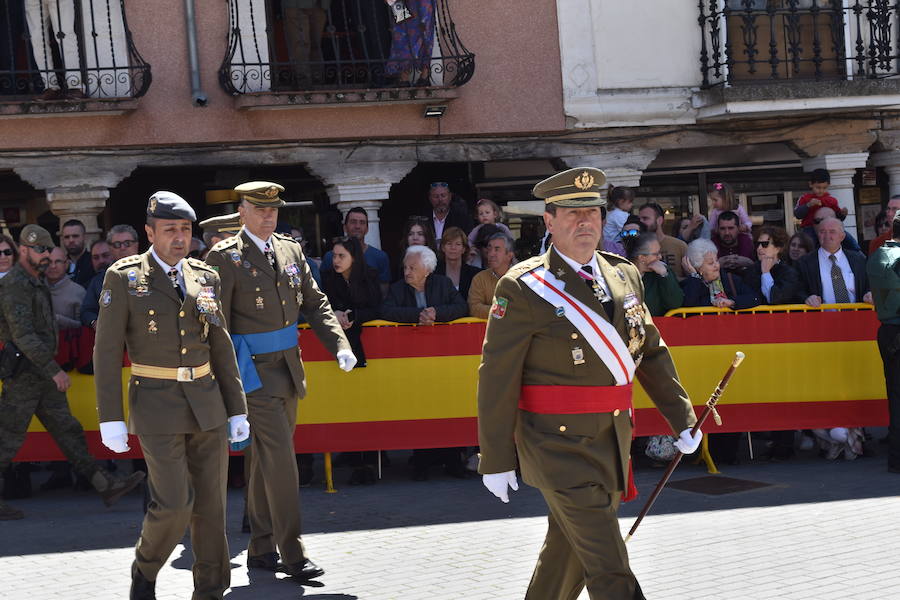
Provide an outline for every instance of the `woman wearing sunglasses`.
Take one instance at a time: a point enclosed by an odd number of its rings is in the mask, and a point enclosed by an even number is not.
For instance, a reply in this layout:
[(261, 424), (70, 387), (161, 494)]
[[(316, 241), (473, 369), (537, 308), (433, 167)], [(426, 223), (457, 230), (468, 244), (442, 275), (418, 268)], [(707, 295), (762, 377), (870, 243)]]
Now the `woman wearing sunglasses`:
[(0, 278), (4, 277), (18, 260), (18, 252), (14, 242), (8, 235), (0, 235)]
[(758, 261), (746, 269), (744, 281), (755, 293), (769, 305), (802, 303), (804, 299), (801, 290), (801, 284), (799, 274), (783, 260), (789, 239), (786, 231), (780, 227), (764, 226), (759, 230), (755, 244)]

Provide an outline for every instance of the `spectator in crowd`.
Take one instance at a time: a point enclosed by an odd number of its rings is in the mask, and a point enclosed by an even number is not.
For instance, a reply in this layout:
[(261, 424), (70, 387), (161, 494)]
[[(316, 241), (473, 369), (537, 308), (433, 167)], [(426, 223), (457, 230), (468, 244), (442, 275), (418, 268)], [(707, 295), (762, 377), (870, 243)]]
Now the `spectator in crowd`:
[(752, 221), (744, 208), (740, 205), (732, 187), (728, 184), (724, 182), (718, 182), (713, 184), (707, 195), (710, 205), (709, 222), (714, 223), (718, 222), (719, 215), (726, 211), (734, 212), (739, 218), (739, 230), (743, 233), (750, 234), (752, 227)]
[(85, 226), (80, 220), (70, 219), (62, 225), (60, 237), (69, 259), (69, 265), (67, 275), (80, 286), (86, 287), (96, 272), (92, 266), (90, 252), (86, 251)]
[(681, 307), (684, 300), (684, 294), (675, 275), (661, 259), (661, 246), (657, 235), (653, 233), (644, 233), (636, 237), (630, 237), (624, 240), (626, 256), (638, 269), (641, 274), (644, 287), (644, 301), (652, 316), (663, 316), (670, 310)]
[(473, 224), (471, 219), (464, 209), (452, 205), (452, 195), (447, 182), (435, 182), (430, 184), (429, 201), (432, 208), (432, 225), (436, 241), (440, 240), (445, 229), (455, 226), (460, 228), (467, 234), (471, 231)]
[(896, 214), (900, 208), (900, 194), (895, 194), (889, 200), (884, 212), (887, 227), (884, 232), (879, 232), (878, 236), (869, 243), (869, 254), (870, 256), (887, 241), (892, 239), (892, 223)]
[(10, 236), (4, 234), (0, 234), (0, 278), (4, 277), (18, 261), (18, 250), (15, 243)]
[[(886, 232), (890, 231), (891, 227), (891, 223), (888, 219), (886, 210), (883, 209), (875, 216), (873, 229), (874, 228), (876, 234), (876, 238), (882, 235)], [(869, 252), (871, 255), (871, 247)]]
[(482, 198), (476, 204), (476, 213), (478, 224), (469, 232), (468, 237), (469, 246), (472, 247), (475, 243), (476, 239), (481, 228), (486, 225), (493, 225), (499, 228), (510, 237), (514, 237), (508, 227), (501, 222), (502, 216), (502, 212), (499, 206), (490, 199)]
[[(395, 18), (392, 33), (392, 44), (390, 50), (390, 60), (386, 63), (385, 71), (388, 76), (395, 77), (401, 86), (421, 87), (430, 85), (430, 72), (435, 31), (435, 3), (431, 0), (403, 0), (403, 4), (408, 8), (408, 18)], [(398, 7), (392, 2), (387, 2), (395, 11)]]
[(192, 237), (189, 252), (188, 257), (197, 259), (201, 259), (205, 256), (207, 248), (206, 244), (200, 239), (196, 237)]
[(696, 215), (683, 217), (676, 222), (675, 233), (677, 238), (688, 244), (695, 239), (702, 238), (711, 239), (711, 230), (709, 222), (704, 215), (697, 213)]
[(751, 236), (739, 230), (739, 218), (737, 214), (731, 211), (725, 211), (720, 214), (716, 223), (716, 231), (711, 239), (718, 249), (718, 258), (722, 269), (733, 274), (742, 275), (745, 270), (753, 264), (755, 258), (754, 245)]
[(96, 274), (102, 270), (104, 270), (112, 263), (112, 256), (110, 247), (105, 239), (98, 239), (93, 242), (90, 247), (90, 254), (92, 267)]
[(818, 214), (821, 209), (827, 207), (834, 211), (834, 216), (838, 216), (842, 221), (846, 216), (848, 210), (840, 207), (838, 201), (827, 192), (830, 185), (830, 173), (825, 169), (816, 169), (811, 172), (808, 184), (811, 192), (800, 197), (794, 209), (794, 216), (801, 220), (801, 226), (804, 232), (812, 238), (816, 237), (813, 232), (814, 220), (817, 216), (825, 217)]
[(872, 303), (866, 271), (866, 259), (861, 253), (842, 249), (841, 244), (845, 236), (842, 222), (835, 218), (827, 218), (819, 224), (818, 230), (821, 246), (817, 251), (806, 255), (796, 262), (801, 281), (806, 304), (813, 307), (818, 307), (824, 304), (863, 302)]
[(85, 289), (67, 277), (67, 273), (69, 265), (69, 259), (63, 248), (55, 247), (50, 252), (50, 262), (45, 273), (47, 283), (51, 293), (51, 300), (55, 315), (58, 330), (80, 329), (81, 325), (79, 317), (82, 303), (85, 293)]
[(469, 314), (473, 317), (487, 319), (493, 302), (494, 291), (498, 281), (509, 269), (515, 261), (514, 242), (512, 238), (504, 233), (498, 232), (491, 236), (487, 244), (487, 268), (476, 275), (472, 282), (468, 297)]
[(635, 196), (634, 192), (631, 188), (620, 186), (610, 188), (608, 197), (609, 203), (612, 207), (608, 212), (605, 219), (603, 227), (603, 239), (615, 242), (625, 223), (630, 214), (633, 207)]
[(718, 250), (713, 242), (701, 238), (690, 243), (683, 263), (684, 271), (690, 275), (681, 284), (685, 297), (683, 307), (697, 307), (712, 306), (720, 308), (745, 309), (759, 304), (755, 294), (738, 278), (727, 274), (724, 282), (720, 275), (720, 265), (717, 256)]
[(660, 244), (662, 259), (680, 280), (685, 276), (682, 267), (682, 262), (688, 245), (682, 241), (665, 233), (664, 228), (665, 212), (659, 204), (653, 203), (646, 203), (639, 209), (638, 216), (648, 232), (655, 233)]
[(801, 231), (797, 231), (791, 237), (788, 243), (788, 250), (784, 260), (790, 266), (795, 267), (798, 260), (807, 254), (812, 253), (815, 249), (815, 244), (812, 239), (808, 235)]
[(403, 267), (403, 258), (407, 250), (410, 246), (419, 245), (426, 246), (434, 252), (438, 250), (432, 226), (432, 221), (429, 217), (415, 216), (409, 216), (405, 224), (403, 234), (400, 245), (401, 255), (401, 259), (397, 263), (397, 277), (394, 279), (402, 279), (404, 274)]
[(463, 298), (467, 298), (473, 278), (482, 270), (466, 263), (469, 253), (468, 239), (463, 231), (456, 226), (446, 229), (440, 243), (440, 256), (435, 273), (448, 277)]
[(772, 305), (803, 303), (804, 299), (801, 290), (802, 286), (797, 272), (783, 260), (785, 254), (788, 237), (786, 231), (780, 227), (764, 226), (759, 231), (755, 244), (758, 260), (745, 271), (744, 281), (754, 292), (760, 300)]
[[(368, 214), (363, 207), (352, 207), (346, 212), (344, 220), (344, 235), (356, 238), (361, 244), (366, 264), (376, 270), (378, 274), (378, 279), (382, 287), (382, 293), (384, 293), (391, 281), (391, 272), (390, 263), (387, 253), (380, 249), (366, 243), (365, 238), (369, 230)], [(320, 269), (324, 271), (332, 268), (333, 253), (329, 251), (323, 256)], [(408, 220), (404, 240), (408, 234), (409, 222)], [(417, 217), (423, 221), (428, 221), (422, 217)]]
[(466, 302), (455, 288), (449, 278), (433, 273), (437, 266), (437, 257), (431, 249), (425, 246), (414, 245), (407, 248), (403, 261), (404, 278), (392, 284), (381, 308), (382, 318), (391, 321), (405, 323), (416, 323), (422, 325), (432, 325), (436, 322), (448, 322), (468, 315)]
[[(116, 224), (107, 232), (106, 240), (110, 248), (113, 263), (123, 258), (138, 254), (138, 233), (132, 226), (125, 224)], [(94, 276), (87, 288), (80, 314), (82, 324), (95, 329), (99, 311), (99, 301), (106, 269), (103, 269)]]
[(479, 231), (473, 246), (470, 250), (468, 264), (480, 269), (484, 268), (487, 264), (487, 244), (490, 238), (498, 233), (504, 233), (498, 226), (489, 224), (483, 226)]
[[(819, 230), (821, 223), (830, 218), (836, 218), (835, 212), (830, 207), (821, 207), (818, 211), (816, 216), (813, 220), (813, 240), (816, 247), (820, 246), (819, 235)], [(853, 236), (845, 231), (844, 239), (841, 244), (843, 249), (858, 252), (862, 252), (858, 242)]]

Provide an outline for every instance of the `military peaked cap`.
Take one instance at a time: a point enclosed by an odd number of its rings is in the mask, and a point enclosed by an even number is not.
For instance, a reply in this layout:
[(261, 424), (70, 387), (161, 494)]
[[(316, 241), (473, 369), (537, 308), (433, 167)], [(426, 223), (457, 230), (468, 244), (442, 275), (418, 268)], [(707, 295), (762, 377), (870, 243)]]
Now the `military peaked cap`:
[(276, 183), (261, 181), (255, 181), (242, 184), (234, 188), (236, 192), (240, 195), (241, 199), (245, 199), (252, 204), (263, 207), (273, 207), (277, 208), (285, 205), (285, 202), (280, 198), (279, 194), (284, 191), (284, 187)]
[(211, 217), (200, 222), (199, 225), (204, 231), (212, 234), (219, 233), (235, 233), (239, 231), (241, 226), (239, 213), (233, 213), (229, 214)]
[(604, 172), (598, 169), (589, 167), (582, 167), (567, 170), (552, 176), (538, 183), (533, 189), (533, 194), (536, 198), (543, 199), (547, 205), (576, 208), (581, 207), (606, 206), (606, 199), (602, 197), (601, 190), (605, 187), (606, 179)]

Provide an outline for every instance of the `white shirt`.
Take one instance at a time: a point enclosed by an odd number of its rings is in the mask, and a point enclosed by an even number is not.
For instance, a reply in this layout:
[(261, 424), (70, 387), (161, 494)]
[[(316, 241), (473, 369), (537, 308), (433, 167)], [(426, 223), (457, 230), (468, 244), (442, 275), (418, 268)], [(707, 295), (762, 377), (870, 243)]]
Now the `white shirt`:
[(771, 302), (771, 290), (774, 286), (774, 279), (771, 272), (761, 273), (761, 290), (767, 302)]
[[(607, 297), (612, 297), (608, 286), (603, 276), (596, 258), (596, 254), (593, 254), (590, 262), (585, 264), (591, 267), (593, 275), (602, 289), (606, 292)], [(576, 273), (581, 270), (584, 265), (567, 256), (561, 252), (554, 246), (554, 250)]]
[(265, 245), (268, 244), (270, 249), (274, 250), (274, 246), (271, 242), (271, 236), (266, 240), (262, 240), (253, 234), (245, 226), (244, 231), (247, 235), (254, 243), (259, 249), (261, 253), (265, 254)]
[(156, 261), (163, 270), (167, 277), (169, 272), (172, 268), (175, 268), (178, 274), (177, 279), (179, 285), (183, 293), (186, 291), (182, 267), (183, 267), (183, 259), (178, 261), (177, 265), (169, 265), (160, 258), (153, 247), (152, 245), (149, 250)]
[[(820, 247), (817, 253), (822, 287), (822, 302), (826, 304), (832, 304), (836, 302), (831, 276), (832, 263), (829, 257), (831, 253)], [(841, 271), (847, 289), (849, 294), (849, 302), (856, 302), (855, 285), (855, 281), (853, 273), (848, 260), (842, 249), (839, 249), (835, 254), (837, 264)]]
[(442, 236), (446, 220), (449, 215), (449, 209), (442, 221), (438, 219), (433, 211), (433, 223), (436, 239), (439, 242)]

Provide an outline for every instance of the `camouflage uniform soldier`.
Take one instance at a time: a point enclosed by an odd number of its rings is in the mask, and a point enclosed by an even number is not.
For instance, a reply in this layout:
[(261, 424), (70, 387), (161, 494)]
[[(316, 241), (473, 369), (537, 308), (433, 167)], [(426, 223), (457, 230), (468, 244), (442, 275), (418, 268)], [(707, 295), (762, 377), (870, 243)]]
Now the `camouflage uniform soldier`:
[[(19, 365), (3, 373), (3, 389), (0, 398), (0, 473), (6, 469), (24, 441), (32, 416), (37, 416), (76, 470), (91, 482), (108, 507), (140, 483), (145, 474), (138, 472), (123, 480), (115, 478), (96, 465), (87, 448), (82, 427), (70, 412), (65, 392), (70, 386), (69, 377), (54, 360), (57, 347), (57, 333), (50, 293), (43, 276), (53, 244), (49, 231), (35, 225), (28, 225), (21, 232), (19, 261), (0, 282), (0, 338), (5, 346), (3, 364), (8, 366), (16, 347), (23, 356)], [(24, 513), (0, 501), (0, 520), (21, 519)]]

